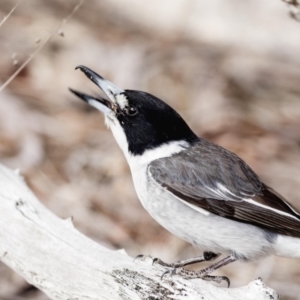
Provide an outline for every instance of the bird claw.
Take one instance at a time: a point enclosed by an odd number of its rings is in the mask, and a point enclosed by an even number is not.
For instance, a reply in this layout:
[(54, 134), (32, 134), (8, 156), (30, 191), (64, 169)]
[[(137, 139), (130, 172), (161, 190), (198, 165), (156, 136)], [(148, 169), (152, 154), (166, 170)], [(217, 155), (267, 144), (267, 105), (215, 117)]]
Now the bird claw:
[(166, 263), (159, 258), (153, 258), (152, 265), (158, 264), (159, 265), (164, 267), (173, 268), (175, 267), (175, 264), (172, 264)]
[(159, 265), (166, 267), (173, 267), (173, 264), (170, 264), (166, 263), (160, 259), (158, 258), (154, 258), (149, 255), (145, 255), (142, 254), (138, 255), (134, 258), (133, 262), (135, 262), (137, 260), (145, 261), (148, 258), (152, 259), (152, 265), (158, 264)]
[(145, 261), (147, 258), (151, 258), (151, 256), (150, 255), (146, 255), (140, 254), (136, 256), (133, 261), (134, 262), (137, 260)]
[(170, 273), (170, 270), (168, 270), (164, 272), (161, 276), (161, 280), (163, 280), (164, 277), (169, 273)]
[(174, 270), (177, 270), (175, 269), (171, 269), (173, 270), (168, 270), (164, 272), (161, 276), (161, 280), (163, 280), (163, 278), (167, 275), (169, 275), (171, 278), (174, 274)]
[(171, 271), (171, 276), (176, 275), (177, 271), (183, 268), (173, 268)]
[[(221, 276), (223, 280), (227, 282), (227, 288), (231, 287), (230, 286), (230, 282), (229, 278), (225, 276)], [(221, 281), (222, 281), (222, 280), (221, 279)]]
[(227, 288), (231, 287), (230, 286), (230, 281), (228, 277), (224, 276), (213, 276), (207, 275), (202, 277), (199, 277), (202, 279), (208, 281), (212, 281), (217, 283), (221, 283), (222, 281), (226, 281), (227, 285)]
[[(217, 283), (221, 283), (222, 281), (226, 281), (229, 289), (230, 285), (230, 281), (228, 277), (224, 276), (214, 276), (208, 275), (211, 271), (207, 272), (209, 270), (205, 269), (198, 271), (191, 271), (184, 268), (177, 266), (176, 268), (176, 264), (169, 264), (162, 261), (161, 259), (157, 258), (153, 258), (149, 255), (145, 255), (141, 254), (135, 257), (133, 261), (140, 260), (144, 261), (148, 258), (152, 258), (152, 265), (158, 264), (164, 267), (171, 268), (171, 269), (165, 271), (161, 276), (161, 280), (163, 280), (165, 276), (169, 275), (171, 277), (174, 275), (179, 275), (187, 279), (194, 279), (199, 278), (206, 281), (212, 281)], [(208, 260), (214, 259), (214, 255), (213, 257), (209, 257)]]
[(167, 275), (169, 275), (171, 278), (174, 274), (175, 276), (178, 270), (180, 271), (182, 268), (173, 268), (172, 270), (168, 270), (164, 272), (161, 276), (161, 280), (163, 280), (163, 278)]
[(160, 259), (158, 258), (154, 258), (152, 261), (152, 265), (159, 264)]

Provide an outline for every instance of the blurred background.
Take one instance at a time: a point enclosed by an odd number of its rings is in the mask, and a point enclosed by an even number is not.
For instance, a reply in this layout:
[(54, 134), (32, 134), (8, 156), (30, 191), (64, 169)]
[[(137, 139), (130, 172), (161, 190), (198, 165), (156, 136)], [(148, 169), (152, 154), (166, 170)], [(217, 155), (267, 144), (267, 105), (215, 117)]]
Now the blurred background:
[[(123, 248), (133, 257), (141, 253), (159, 257), (169, 262), (198, 255), (199, 251), (166, 231), (152, 219), (142, 207), (135, 193), (127, 164), (111, 134), (105, 127), (102, 114), (82, 103), (68, 91), (68, 86), (89, 93), (100, 92), (81, 72), (73, 70), (77, 64), (86, 65), (122, 88), (147, 91), (163, 99), (181, 113), (198, 135), (226, 147), (239, 155), (269, 184), (300, 209), (300, 24), (290, 18), (286, 4), (278, 0), (227, 1), (213, 0), (154, 0), (150, 1), (128, 0), (90, 0), (85, 2), (50, 0), (29, 0), (20, 2), (7, 20), (0, 27), (0, 85), (5, 83), (19, 67), (33, 55), (33, 58), (0, 94), (0, 163), (12, 168), (20, 169), (31, 189), (48, 208), (61, 218), (73, 216), (76, 228), (94, 240), (112, 249)], [(222, 269), (217, 273), (230, 277), (233, 288), (244, 285), (260, 276), (266, 284), (279, 292), (283, 300), (300, 299), (300, 260), (271, 257), (252, 263), (235, 263)], [(27, 299), (48, 299), (45, 295), (29, 285), (18, 275), (0, 263), (0, 299), (14, 300)], [(0, 21), (4, 18), (18, 2), (10, 0), (0, 0)]]

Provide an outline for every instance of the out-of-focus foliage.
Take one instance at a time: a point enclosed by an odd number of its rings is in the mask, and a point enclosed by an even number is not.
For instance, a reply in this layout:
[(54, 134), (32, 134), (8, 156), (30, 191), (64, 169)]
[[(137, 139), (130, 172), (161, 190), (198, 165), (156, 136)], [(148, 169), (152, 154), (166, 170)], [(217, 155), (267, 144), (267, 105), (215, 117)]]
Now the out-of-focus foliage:
[[(180, 0), (150, 1), (126, 0), (86, 1), (10, 84), (0, 94), (0, 162), (14, 168), (19, 168), (30, 186), (47, 207), (62, 218), (74, 217), (75, 227), (93, 239), (114, 249), (124, 248), (132, 256), (142, 253), (157, 256), (168, 261), (190, 257), (200, 252), (161, 228), (141, 206), (134, 191), (128, 167), (110, 132), (105, 128), (102, 115), (78, 100), (68, 92), (68, 87), (100, 93), (79, 71), (73, 71), (77, 64), (87, 65), (122, 88), (144, 90), (164, 99), (181, 113), (198, 135), (217, 143), (237, 153), (268, 183), (300, 209), (300, 24), (289, 18), (283, 2), (271, 0), (260, 1)], [(79, 2), (53, 0), (49, 1), (27, 0), (20, 3), (12, 14), (0, 28), (0, 84), (5, 82), (14, 72), (61, 23)], [(231, 278), (232, 286), (240, 286), (259, 276), (270, 286), (282, 294), (282, 299), (300, 299), (300, 260), (270, 257), (255, 263), (235, 263), (217, 272)], [(48, 299), (44, 295), (28, 285), (24, 280), (0, 264), (0, 299)], [(11, 0), (0, 0), (0, 21), (17, 2)]]

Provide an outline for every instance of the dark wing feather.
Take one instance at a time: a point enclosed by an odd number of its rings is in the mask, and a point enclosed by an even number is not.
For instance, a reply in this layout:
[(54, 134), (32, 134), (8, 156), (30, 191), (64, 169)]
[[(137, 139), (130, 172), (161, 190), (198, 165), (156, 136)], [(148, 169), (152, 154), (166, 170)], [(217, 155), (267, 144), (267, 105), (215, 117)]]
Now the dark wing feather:
[(300, 237), (300, 214), (281, 196), (272, 189), (261, 182), (257, 175), (253, 172), (247, 164), (237, 156), (229, 151), (221, 147), (203, 140), (186, 150), (172, 156), (156, 160), (151, 163), (149, 167), (149, 171), (154, 180), (159, 183), (180, 199), (189, 203), (226, 218), (255, 225), (273, 232), (291, 236)]

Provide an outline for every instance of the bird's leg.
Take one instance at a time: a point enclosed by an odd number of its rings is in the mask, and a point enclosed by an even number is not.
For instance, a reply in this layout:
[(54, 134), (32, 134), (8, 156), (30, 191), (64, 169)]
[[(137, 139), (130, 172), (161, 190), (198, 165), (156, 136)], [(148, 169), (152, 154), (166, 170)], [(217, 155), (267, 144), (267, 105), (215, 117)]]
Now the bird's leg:
[(220, 254), (214, 254), (216, 253), (206, 251), (206, 252), (203, 253), (203, 255), (188, 259), (184, 260), (182, 260), (172, 263), (166, 263), (160, 259), (158, 258), (154, 258), (153, 260), (153, 264), (158, 264), (165, 267), (176, 268), (177, 268), (193, 264), (205, 261), (211, 261), (217, 258)]
[(164, 276), (168, 274), (173, 275), (175, 274), (180, 275), (186, 279), (192, 279), (201, 278), (204, 280), (215, 281), (219, 283), (223, 280), (227, 281), (229, 287), (230, 282), (228, 278), (224, 276), (209, 276), (209, 274), (222, 267), (237, 260), (237, 258), (232, 255), (229, 256), (204, 269), (197, 271), (188, 270), (183, 268), (175, 268), (171, 271), (167, 271), (162, 275)]

